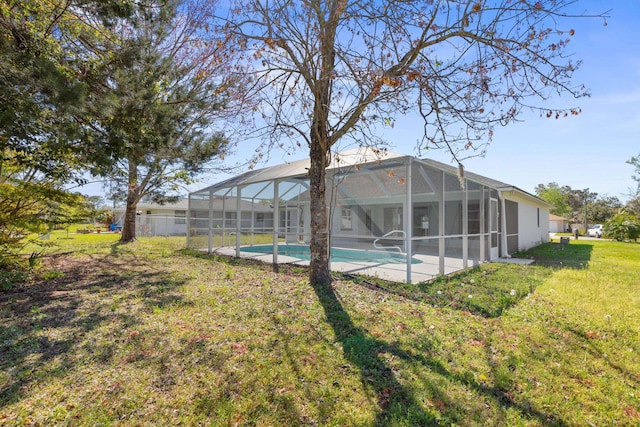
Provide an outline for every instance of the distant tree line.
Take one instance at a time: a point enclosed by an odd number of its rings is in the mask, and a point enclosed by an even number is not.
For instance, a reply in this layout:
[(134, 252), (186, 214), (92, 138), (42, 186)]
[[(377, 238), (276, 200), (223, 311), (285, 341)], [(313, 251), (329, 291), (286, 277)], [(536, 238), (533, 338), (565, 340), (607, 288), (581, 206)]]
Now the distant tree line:
[(550, 213), (564, 218), (570, 222), (576, 224), (587, 224), (604, 223), (624, 206), (618, 197), (614, 196), (601, 196), (587, 189), (573, 189), (568, 185), (560, 186), (557, 182), (552, 182), (548, 184), (538, 184), (535, 189), (535, 194), (555, 207), (551, 209)]
[(536, 185), (535, 192), (537, 196), (554, 206), (550, 213), (564, 218), (573, 224), (579, 224), (585, 227), (600, 223), (605, 225), (605, 231), (608, 236), (617, 240), (636, 240), (640, 235), (640, 155), (631, 159), (627, 162), (635, 167), (635, 173), (632, 177), (636, 184), (636, 188), (629, 190), (629, 200), (625, 203), (621, 202), (619, 198), (615, 196), (600, 195), (587, 189), (573, 189), (568, 185), (561, 186), (556, 182)]

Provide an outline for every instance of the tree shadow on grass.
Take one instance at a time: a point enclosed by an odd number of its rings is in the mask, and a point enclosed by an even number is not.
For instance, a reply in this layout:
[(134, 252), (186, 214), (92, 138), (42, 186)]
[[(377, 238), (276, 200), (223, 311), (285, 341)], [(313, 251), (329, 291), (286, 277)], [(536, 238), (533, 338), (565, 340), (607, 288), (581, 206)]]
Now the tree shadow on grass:
[(534, 259), (534, 263), (538, 265), (559, 268), (588, 269), (593, 250), (593, 244), (583, 243), (573, 243), (563, 244), (550, 242), (535, 247), (528, 250), (515, 253), (512, 257)]
[[(443, 421), (431, 413), (426, 411), (408, 387), (403, 386), (381, 355), (387, 353), (392, 355), (409, 364), (421, 365), (430, 371), (456, 384), (462, 385), (491, 400), (501, 407), (507, 409), (514, 409), (527, 418), (533, 418), (544, 424), (565, 425), (558, 416), (537, 411), (527, 402), (517, 402), (504, 390), (477, 382), (469, 376), (453, 373), (432, 357), (421, 353), (414, 354), (402, 349), (397, 345), (372, 338), (367, 331), (354, 325), (348, 313), (346, 312), (332, 286), (315, 284), (313, 288), (324, 310), (328, 322), (334, 331), (337, 340), (342, 344), (345, 357), (359, 369), (363, 383), (374, 391), (380, 410), (374, 424), (382, 426), (397, 423), (405, 425), (438, 425)], [(465, 423), (465, 409), (447, 397), (447, 393), (425, 378), (425, 389), (429, 390), (443, 405), (440, 410), (450, 423)]]
[[(53, 256), (53, 265), (57, 274), (52, 278), (39, 280), (32, 284), (16, 287), (8, 292), (0, 293), (0, 370), (3, 374), (3, 380), (0, 384), (0, 409), (25, 397), (32, 383), (66, 375), (81, 354), (100, 363), (109, 363), (118, 345), (117, 333), (142, 323), (142, 314), (158, 306), (179, 303), (182, 297), (173, 290), (185, 283), (165, 273), (118, 268), (109, 257), (97, 259), (76, 259), (66, 256)], [(112, 333), (107, 340), (106, 332)]]
[[(463, 387), (490, 402), (502, 411), (514, 410), (526, 419), (534, 419), (543, 425), (556, 425), (561, 426), (566, 424), (559, 416), (537, 410), (533, 404), (517, 399), (504, 384), (489, 385), (475, 380), (472, 374), (468, 371), (460, 373), (453, 372), (426, 352), (413, 352), (405, 350), (396, 344), (373, 338), (367, 330), (355, 325), (340, 301), (332, 285), (316, 285), (311, 286), (324, 310), (326, 319), (334, 332), (336, 339), (342, 346), (344, 356), (360, 373), (361, 380), (367, 389), (372, 391), (379, 409), (374, 424), (382, 426), (394, 424), (403, 425), (439, 425), (443, 423), (468, 424), (470, 419), (465, 418), (467, 409), (450, 397), (449, 393), (424, 375), (422, 389), (431, 394), (432, 398), (441, 404), (432, 413), (428, 408), (428, 404), (418, 400), (410, 388), (402, 384), (385, 359), (385, 355), (391, 355), (410, 365), (419, 366), (457, 386)], [(262, 262), (226, 257), (213, 257), (205, 254), (195, 256), (250, 268), (266, 269), (270, 267)], [(413, 295), (405, 289), (389, 289), (370, 283), (364, 285), (376, 292), (383, 292), (418, 301), (424, 301), (425, 295)], [(486, 317), (492, 317), (482, 307), (460, 306), (460, 309)], [(544, 269), (533, 279), (534, 286), (554, 272), (549, 269)], [(286, 266), (288, 273), (299, 274), (304, 272), (305, 268)], [(299, 415), (293, 411), (290, 415), (294, 418)], [(487, 348), (487, 358), (493, 350)], [(413, 375), (420, 375), (417, 369)], [(525, 296), (526, 292), (515, 299)], [(454, 286), (460, 287), (459, 283)]]
[(389, 351), (389, 346), (384, 342), (374, 339), (364, 330), (355, 326), (349, 315), (344, 309), (331, 285), (314, 284), (313, 288), (324, 310), (328, 322), (334, 331), (336, 338), (342, 345), (345, 358), (359, 368), (363, 383), (372, 388), (375, 394), (380, 411), (375, 422), (376, 425), (388, 425), (396, 416), (401, 415), (404, 421), (410, 425), (433, 425), (438, 424), (436, 418), (423, 410), (414, 397), (398, 380), (393, 372), (379, 354)]
[(130, 249), (130, 242), (123, 242), (120, 240), (116, 240), (111, 246), (110, 255), (115, 258), (120, 258), (123, 256), (132, 256), (137, 261), (140, 259), (136, 255), (134, 251)]
[(370, 289), (395, 295), (435, 307), (449, 308), (467, 312), (487, 318), (497, 318), (532, 292), (553, 274), (553, 269), (521, 265), (491, 264), (481, 267), (477, 267), (445, 276), (441, 276), (430, 281), (416, 284), (397, 283), (374, 278), (344, 274), (345, 278)]
[(565, 328), (581, 345), (579, 347), (589, 354), (595, 359), (601, 361), (609, 366), (629, 382), (633, 382), (636, 389), (640, 389), (640, 373), (631, 371), (628, 368), (617, 362), (617, 354), (607, 355), (597, 344), (602, 338), (598, 332), (592, 331), (586, 332), (573, 325), (566, 324)]

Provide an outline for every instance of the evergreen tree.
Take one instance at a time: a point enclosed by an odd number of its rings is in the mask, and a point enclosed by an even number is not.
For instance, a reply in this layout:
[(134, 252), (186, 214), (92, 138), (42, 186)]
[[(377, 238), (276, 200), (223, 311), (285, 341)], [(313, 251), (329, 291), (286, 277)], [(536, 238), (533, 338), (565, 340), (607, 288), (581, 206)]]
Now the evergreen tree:
[(112, 17), (121, 16), (127, 13), (126, 1), (112, 0), (45, 2), (35, 0), (3, 1), (0, 5), (0, 253), (1, 267), (16, 265), (25, 234), (45, 231), (52, 221), (70, 217), (70, 213), (82, 202), (82, 197), (63, 190), (68, 183), (77, 179), (82, 166), (77, 155), (79, 148), (78, 127), (74, 118), (82, 115), (87, 89), (81, 70), (89, 68), (102, 57), (90, 49), (94, 41), (108, 34), (107, 25)]
[(222, 134), (212, 129), (212, 124), (220, 115), (227, 100), (227, 86), (214, 72), (221, 62), (215, 51), (220, 45), (201, 45), (194, 35), (200, 21), (185, 19), (185, 14), (178, 14), (178, 7), (188, 7), (172, 1), (159, 0), (140, 8), (128, 19), (118, 24), (119, 43), (112, 48), (113, 60), (95, 73), (92, 88), (93, 115), (97, 120), (87, 123), (91, 131), (92, 144), (87, 145), (87, 155), (94, 163), (93, 172), (112, 181), (117, 188), (126, 191), (126, 207), (122, 241), (127, 242), (136, 239), (135, 223), (137, 204), (145, 196), (155, 202), (162, 203), (177, 199), (183, 186), (190, 183), (209, 161), (224, 154), (227, 144)]

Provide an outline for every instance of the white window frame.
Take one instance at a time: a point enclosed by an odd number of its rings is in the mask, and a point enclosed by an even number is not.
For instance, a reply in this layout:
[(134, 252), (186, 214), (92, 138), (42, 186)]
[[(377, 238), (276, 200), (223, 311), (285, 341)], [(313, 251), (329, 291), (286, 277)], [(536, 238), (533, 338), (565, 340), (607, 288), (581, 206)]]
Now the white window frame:
[(186, 223), (186, 217), (187, 211), (185, 210), (175, 210), (174, 213), (174, 224), (179, 225), (187, 224)]
[(352, 217), (352, 209), (349, 207), (343, 207), (341, 210), (341, 230), (352, 230), (353, 228)]

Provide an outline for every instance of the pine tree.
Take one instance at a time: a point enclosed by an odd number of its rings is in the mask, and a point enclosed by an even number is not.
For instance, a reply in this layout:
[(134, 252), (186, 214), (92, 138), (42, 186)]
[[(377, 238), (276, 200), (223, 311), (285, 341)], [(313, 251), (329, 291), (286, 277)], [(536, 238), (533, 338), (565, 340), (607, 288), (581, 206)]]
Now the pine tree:
[(95, 163), (93, 173), (106, 177), (126, 193), (126, 210), (121, 241), (126, 242), (136, 239), (135, 221), (137, 205), (144, 196), (155, 202), (162, 203), (177, 199), (182, 186), (191, 183), (195, 175), (202, 171), (203, 166), (212, 159), (223, 154), (227, 143), (222, 134), (211, 128), (225, 102), (225, 87), (215, 83), (215, 75), (206, 62), (214, 63), (212, 51), (206, 50), (209, 58), (203, 62), (202, 50), (196, 49), (183, 27), (177, 28), (178, 17), (177, 3), (170, 1), (157, 1), (136, 11), (131, 18), (119, 24), (120, 44), (113, 47), (113, 60), (96, 74), (92, 94), (95, 122), (90, 124), (92, 144), (88, 145), (87, 156)]

